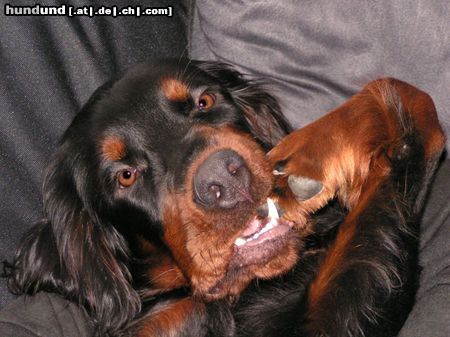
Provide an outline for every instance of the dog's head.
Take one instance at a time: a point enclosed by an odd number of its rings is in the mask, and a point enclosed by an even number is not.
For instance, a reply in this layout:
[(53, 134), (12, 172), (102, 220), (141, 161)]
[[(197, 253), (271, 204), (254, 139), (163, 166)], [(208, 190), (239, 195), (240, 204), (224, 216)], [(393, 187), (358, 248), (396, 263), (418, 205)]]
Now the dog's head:
[[(18, 288), (31, 292), (43, 289), (56, 290), (83, 303), (108, 330), (119, 326), (137, 311), (140, 303), (135, 285), (140, 276), (147, 282), (146, 288), (173, 288), (188, 285), (196, 296), (212, 299), (235, 295), (254, 277), (270, 277), (289, 269), (295, 262), (298, 243), (287, 222), (276, 217), (273, 205), (270, 214), (257, 214), (271, 192), (272, 174), (265, 158), (265, 152), (281, 139), (289, 128), (281, 115), (276, 101), (260, 84), (246, 80), (237, 72), (224, 64), (190, 61), (160, 60), (141, 64), (100, 88), (77, 116), (63, 137), (62, 142), (48, 168), (44, 185), (44, 204), (48, 221), (41, 224), (26, 238), (18, 253), (16, 281)], [(142, 275), (130, 270), (130, 256), (144, 269)]]

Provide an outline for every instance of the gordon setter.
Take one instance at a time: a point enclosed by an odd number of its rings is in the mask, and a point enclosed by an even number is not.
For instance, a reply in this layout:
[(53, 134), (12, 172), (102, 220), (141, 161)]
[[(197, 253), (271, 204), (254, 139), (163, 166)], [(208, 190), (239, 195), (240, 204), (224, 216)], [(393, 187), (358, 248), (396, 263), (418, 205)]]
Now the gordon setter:
[(413, 303), (417, 276), (417, 248), (418, 222), (426, 190), (444, 144), (443, 137), (431, 99), (424, 93), (402, 82), (387, 79), (373, 82), (344, 105), (316, 122), (283, 138), (292, 130), (282, 116), (276, 99), (258, 82), (248, 80), (229, 66), (218, 63), (182, 60), (153, 60), (135, 67), (98, 89), (69, 127), (46, 172), (43, 190), (46, 219), (32, 228), (19, 246), (13, 265), (10, 287), (16, 293), (56, 292), (85, 307), (95, 325), (98, 336), (395, 336)]

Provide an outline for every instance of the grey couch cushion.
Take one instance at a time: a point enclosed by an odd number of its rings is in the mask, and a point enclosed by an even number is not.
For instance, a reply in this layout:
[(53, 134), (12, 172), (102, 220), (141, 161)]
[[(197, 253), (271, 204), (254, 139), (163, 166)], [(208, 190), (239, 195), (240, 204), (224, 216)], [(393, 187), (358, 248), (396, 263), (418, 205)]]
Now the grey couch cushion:
[(45, 293), (39, 293), (33, 297), (23, 296), (11, 303), (0, 312), (0, 332), (3, 337), (86, 337), (92, 336), (93, 330), (84, 311), (74, 304), (66, 301), (57, 295)]
[(446, 160), (439, 169), (426, 205), (421, 228), (422, 232), (420, 246), (420, 263), (423, 269), (421, 275), (420, 286), (416, 298), (416, 303), (400, 335), (402, 337), (450, 337), (450, 209), (450, 160)]
[[(316, 119), (338, 105), (361, 88), (366, 82), (382, 76), (393, 76), (411, 83), (428, 92), (435, 101), (441, 122), (449, 135), (450, 128), (450, 8), (445, 0), (391, 1), (387, 0), (371, 1), (348, 0), (344, 1), (251, 1), (232, 2), (217, 0), (197, 0), (192, 8), (193, 16), (189, 41), (191, 56), (195, 58), (224, 61), (236, 65), (240, 70), (253, 76), (265, 78), (272, 82), (283, 105), (285, 114), (296, 127), (300, 127)], [(442, 165), (427, 204), (422, 226), (420, 262), (423, 268), (417, 302), (401, 333), (401, 337), (450, 336), (450, 160)]]

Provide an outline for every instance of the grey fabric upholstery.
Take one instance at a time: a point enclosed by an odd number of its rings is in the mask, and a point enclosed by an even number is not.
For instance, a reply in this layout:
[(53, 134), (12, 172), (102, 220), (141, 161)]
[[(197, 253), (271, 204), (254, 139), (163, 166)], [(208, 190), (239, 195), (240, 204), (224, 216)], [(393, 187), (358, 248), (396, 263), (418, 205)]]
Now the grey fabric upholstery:
[[(197, 0), (192, 9), (190, 39), (190, 53), (193, 58), (222, 61), (235, 65), (242, 71), (253, 76), (267, 79), (272, 83), (283, 105), (285, 114), (297, 128), (315, 120), (331, 109), (336, 107), (370, 80), (385, 76), (392, 76), (414, 84), (431, 95), (436, 104), (440, 120), (448, 135), (450, 130), (450, 8), (445, 0), (391, 1), (387, 0), (367, 1), (352, 0), (338, 1), (275, 1), (246, 1), (232, 2), (217, 0)], [(427, 205), (422, 225), (420, 262), (423, 268), (417, 302), (401, 334), (402, 337), (439, 337), (450, 336), (450, 161), (446, 160), (440, 170)], [(450, 137), (446, 145), (450, 149)]]
[(406, 323), (401, 332), (400, 337), (450, 337), (450, 209), (450, 160), (446, 160), (439, 169), (426, 205), (421, 228), (422, 232), (420, 251), (420, 263), (423, 269), (421, 275), (420, 287), (416, 297), (416, 303)]
[(8, 305), (4, 310), (0, 312), (0, 328), (1, 336), (6, 337), (86, 337), (92, 336), (93, 329), (87, 319), (86, 313), (76, 305), (66, 301), (56, 294), (39, 293), (33, 297), (23, 296)]

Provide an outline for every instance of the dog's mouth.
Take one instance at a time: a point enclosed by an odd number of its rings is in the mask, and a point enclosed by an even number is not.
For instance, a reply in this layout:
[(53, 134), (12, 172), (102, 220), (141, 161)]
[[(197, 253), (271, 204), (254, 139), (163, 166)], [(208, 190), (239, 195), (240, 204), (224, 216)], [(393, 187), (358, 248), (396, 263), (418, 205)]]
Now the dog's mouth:
[(231, 250), (231, 256), (224, 275), (219, 281), (204, 294), (205, 298), (212, 300), (218, 299), (227, 295), (232, 296), (239, 294), (242, 290), (250, 281), (256, 277), (270, 278), (270, 277), (281, 274), (293, 266), (297, 258), (298, 241), (293, 222), (287, 220), (280, 216), (280, 211), (272, 199), (268, 198), (266, 204), (255, 212), (258, 214), (252, 217), (232, 241)]
[(284, 247), (288, 240), (289, 235), (294, 225), (293, 223), (280, 217), (277, 207), (272, 199), (268, 197), (267, 202), (267, 214), (264, 218), (259, 215), (254, 217), (249, 221), (244, 229), (234, 241), (234, 251), (230, 266), (232, 268), (240, 268), (251, 265), (258, 265), (265, 264), (278, 254), (280, 250)]

